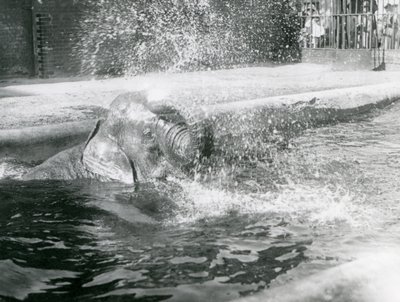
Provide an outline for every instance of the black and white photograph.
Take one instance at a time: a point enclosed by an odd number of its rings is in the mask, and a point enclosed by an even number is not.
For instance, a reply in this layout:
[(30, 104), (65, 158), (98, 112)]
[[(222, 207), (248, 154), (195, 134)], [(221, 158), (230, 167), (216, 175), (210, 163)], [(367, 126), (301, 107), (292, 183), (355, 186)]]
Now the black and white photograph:
[(0, 0), (0, 302), (400, 302), (400, 0)]

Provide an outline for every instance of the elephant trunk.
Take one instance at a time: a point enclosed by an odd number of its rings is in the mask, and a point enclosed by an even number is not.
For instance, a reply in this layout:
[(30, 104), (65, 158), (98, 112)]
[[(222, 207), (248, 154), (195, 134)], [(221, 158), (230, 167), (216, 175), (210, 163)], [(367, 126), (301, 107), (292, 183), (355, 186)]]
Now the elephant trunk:
[(172, 160), (182, 167), (190, 168), (192, 166), (202, 157), (208, 155), (208, 150), (210, 146), (211, 136), (207, 132), (205, 126), (188, 126), (184, 121), (177, 122), (173, 122), (160, 118), (159, 118), (155, 124), (154, 132), (159, 145), (164, 154), (170, 159)]

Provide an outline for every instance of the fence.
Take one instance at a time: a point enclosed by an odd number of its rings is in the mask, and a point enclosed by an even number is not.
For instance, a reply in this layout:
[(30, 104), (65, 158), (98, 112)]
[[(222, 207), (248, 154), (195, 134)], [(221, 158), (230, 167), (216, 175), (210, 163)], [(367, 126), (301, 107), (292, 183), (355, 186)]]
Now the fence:
[(316, 2), (304, 1), (301, 14), (301, 30), (300, 43), (303, 48), (323, 48), (346, 49), (371, 49), (375, 48), (392, 49), (400, 49), (400, 40), (399, 23), (400, 19), (399, 4), (395, 2), (400, 0), (368, 1), (331, 0), (324, 2)]

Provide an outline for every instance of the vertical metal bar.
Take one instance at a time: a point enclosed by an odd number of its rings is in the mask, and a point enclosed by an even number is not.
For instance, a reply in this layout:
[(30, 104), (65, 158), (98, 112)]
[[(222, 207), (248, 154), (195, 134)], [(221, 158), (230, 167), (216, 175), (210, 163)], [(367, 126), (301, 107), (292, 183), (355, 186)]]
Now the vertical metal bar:
[(334, 18), (335, 12), (335, 5), (334, 0), (331, 0), (331, 13), (330, 22), (331, 20), (330, 27), (331, 25), (330, 42), (331, 40), (330, 44), (332, 48), (335, 48), (335, 25), (334, 27), (335, 21), (335, 16)]
[(340, 41), (340, 25), (341, 27), (340, 18), (340, 13), (341, 13), (340, 9), (341, 5), (339, 1), (341, 1), (342, 0), (337, 0), (336, 3), (337, 14), (336, 18), (337, 28), (336, 27), (337, 31), (337, 48), (341, 48), (342, 47)]
[(351, 43), (351, 27), (350, 29), (351, 25), (350, 23), (351, 19), (351, 16), (347, 16), (346, 18), (346, 22), (347, 38), (347, 48), (352, 48)]
[(353, 36), (354, 40), (354, 49), (357, 49), (358, 43), (357, 26), (358, 16), (356, 15), (353, 16), (354, 38)]
[(313, 14), (314, 14), (312, 5), (312, 1), (310, 0), (310, 5), (311, 13), (310, 24), (311, 36), (310, 34), (311, 39), (311, 43), (310, 44), (311, 48), (314, 48), (314, 44), (313, 27)]
[(342, 39), (342, 49), (345, 49), (346, 48), (346, 44), (345, 27), (344, 16), (340, 16), (341, 21), (341, 25)]
[(392, 47), (392, 41), (393, 25), (393, 16), (392, 12), (389, 12), (389, 20), (391, 31), (391, 35), (390, 33), (388, 47), (389, 48), (391, 49)]
[[(396, 49), (397, 44), (396, 41), (396, 33), (397, 35), (399, 30), (399, 26), (398, 21), (399, 23), (398, 16), (398, 5), (396, 11), (394, 11), (392, 12), (393, 16), (392, 35), (392, 39), (393, 49)], [(396, 21), (397, 22), (397, 26), (395, 25)], [(397, 30), (394, 29), (397, 27), (397, 29)], [(396, 4), (398, 3), (393, 3)]]
[[(386, 34), (387, 18), (387, 13), (385, 10), (382, 15), (383, 24), (382, 25), (382, 30), (383, 38), (382, 36), (383, 40), (382, 42), (383, 44), (383, 50), (386, 46)], [(387, 6), (386, 5), (385, 1), (384, 0), (383, 7)]]
[(330, 44), (331, 38), (330, 40), (331, 28), (331, 23), (330, 21), (331, 17), (332, 16), (328, 15), (327, 14), (326, 19), (328, 26), (328, 31), (325, 41), (325, 45), (328, 45), (325, 47), (331, 48)]
[(320, 26), (320, 31), (323, 27), (323, 34), (324, 35), (320, 36), (319, 47), (321, 48), (325, 48), (325, 44), (326, 36), (325, 37), (326, 32), (325, 28), (326, 20), (326, 4), (325, 2), (325, 7), (323, 11), (322, 8), (323, 7), (319, 7), (318, 13), (320, 21), (319, 28)]
[(335, 26), (335, 21), (334, 16), (331, 16), (330, 21), (331, 21), (330, 25), (331, 25), (330, 39), (331, 43), (330, 41), (330, 46), (333, 48), (335, 48), (335, 30), (334, 32), (335, 27), (334, 24)]
[(364, 48), (364, 16), (365, 15), (361, 14), (360, 23), (360, 48)]
[(374, 22), (374, 15), (371, 10), (371, 18), (370, 22), (371, 22), (370, 26), (369, 41), (369, 45), (370, 47), (369, 46), (370, 50), (373, 46), (372, 47), (373, 35), (374, 30), (373, 28), (374, 24), (373, 20)]
[(342, 20), (343, 24), (344, 44), (344, 48), (348, 48), (348, 36), (347, 28), (348, 24), (347, 19), (347, 0), (343, 0), (342, 2), (343, 8), (343, 15)]
[[(395, 36), (395, 42), (394, 40), (395, 45), (395, 49), (396, 49), (400, 48), (400, 28), (397, 29), (397, 36)], [(397, 26), (399, 27), (400, 26), (399, 21), (400, 16), (399, 13), (399, 6), (398, 6), (397, 7), (397, 11), (395, 12), (396, 16), (396, 19), (398, 24)], [(398, 2), (397, 4), (398, 5)]]
[(333, 39), (334, 35), (333, 24), (333, 16), (334, 12), (333, 8), (334, 8), (333, 4), (333, 0), (329, 0), (331, 1), (331, 15), (329, 17), (329, 47), (332, 48), (334, 47), (334, 43)]
[(343, 0), (343, 9), (345, 16), (343, 18), (344, 25), (344, 30), (345, 44), (344, 44), (346, 49), (349, 48), (348, 31), (348, 19), (347, 12), (348, 14), (347, 0)]
[(389, 21), (391, 32), (389, 38), (388, 48), (392, 49), (393, 45), (393, 31), (394, 33), (393, 22), (394, 24), (393, 16), (392, 12), (390, 12), (388, 18), (389, 16)]
[(344, 19), (343, 15), (344, 13), (344, 8), (343, 4), (345, 0), (341, 0), (340, 6), (341, 8), (341, 14), (340, 18), (341, 30), (342, 42), (341, 46), (342, 49), (345, 48), (346, 43), (345, 36)]
[(365, 19), (364, 34), (365, 32), (364, 36), (364, 40), (365, 48), (369, 48), (368, 41), (369, 43), (369, 31), (370, 23), (369, 25), (370, 21), (369, 18), (369, 14), (368, 12), (365, 16)]
[(336, 16), (332, 16), (332, 46), (333, 48), (337, 48), (336, 37)]
[[(325, 39), (326, 41), (325, 36), (325, 23), (324, 21), (323, 23), (321, 18), (323, 17), (325, 21), (325, 11), (323, 15), (320, 14), (320, 28), (324, 28), (324, 35), (320, 36), (320, 40), (319, 45), (320, 47), (325, 48)], [(322, 38), (322, 42), (321, 44), (321, 40)]]
[(338, 49), (342, 47), (341, 46), (339, 42), (340, 36), (340, 22), (339, 18), (341, 17), (337, 16), (336, 17), (336, 43), (338, 44), (336, 44)]
[(373, 24), (373, 6), (374, 0), (370, 0), (370, 8), (369, 12), (370, 16), (370, 24), (368, 41), (369, 47), (367, 48), (371, 49), (372, 47), (372, 40)]
[(351, 30), (352, 30), (351, 34), (353, 42), (352, 43), (352, 48), (355, 49), (357, 48), (357, 15), (355, 14), (351, 16)]
[(332, 17), (333, 34), (332, 32), (333, 38), (333, 47), (336, 48), (337, 48), (337, 21), (336, 12), (337, 6), (336, 4), (337, 0), (333, 0), (333, 4), (334, 4), (333, 8), (333, 12), (336, 14)]
[(337, 38), (338, 48), (342, 48), (341, 37), (341, 19), (340, 14), (342, 13), (341, 8), (341, 6), (342, 0), (337, 0), (337, 19), (336, 17), (337, 25), (337, 33), (338, 39)]

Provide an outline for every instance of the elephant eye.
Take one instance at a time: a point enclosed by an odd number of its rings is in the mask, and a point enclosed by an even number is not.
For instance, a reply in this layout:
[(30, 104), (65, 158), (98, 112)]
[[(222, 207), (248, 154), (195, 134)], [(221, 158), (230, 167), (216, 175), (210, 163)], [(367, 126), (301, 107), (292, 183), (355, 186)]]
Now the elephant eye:
[(144, 129), (143, 133), (143, 137), (148, 139), (152, 139), (153, 137), (152, 133), (150, 129)]

